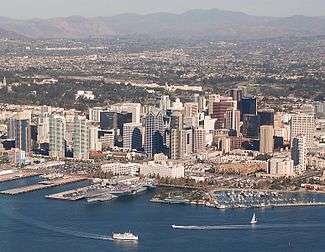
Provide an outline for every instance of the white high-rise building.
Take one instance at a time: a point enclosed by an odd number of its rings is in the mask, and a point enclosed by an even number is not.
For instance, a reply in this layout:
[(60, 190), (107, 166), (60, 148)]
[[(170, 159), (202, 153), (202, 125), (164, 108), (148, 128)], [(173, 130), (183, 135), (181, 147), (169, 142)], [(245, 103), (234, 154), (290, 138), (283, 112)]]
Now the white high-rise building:
[(240, 111), (233, 108), (232, 109), (228, 109), (226, 112), (225, 119), (225, 128), (228, 129), (235, 130), (237, 134), (237, 137), (240, 133)]
[(98, 122), (96, 123), (100, 122), (100, 114), (103, 110), (103, 108), (99, 107), (93, 107), (95, 108), (90, 108), (89, 111), (89, 120), (92, 122)]
[(64, 117), (59, 115), (51, 115), (49, 118), (49, 155), (50, 157), (59, 159), (65, 157), (65, 144), (66, 134), (65, 136), (66, 130), (66, 122)]
[(99, 130), (98, 126), (92, 125), (90, 125), (89, 128), (89, 144), (88, 142), (89, 151), (101, 151), (101, 144), (99, 140)]
[(170, 109), (171, 105), (170, 97), (167, 95), (163, 95), (165, 96), (161, 96), (160, 103), (160, 109), (165, 111)]
[(260, 127), (260, 152), (264, 154), (272, 154), (274, 149), (274, 130), (273, 126), (269, 125), (264, 125)]
[(75, 116), (74, 120), (73, 135), (73, 152), (74, 158), (79, 159), (89, 159), (89, 122), (86, 118), (85, 116)]
[(72, 148), (73, 144), (73, 137), (74, 127), (75, 111), (71, 110), (67, 111), (65, 113), (66, 133), (66, 144), (68, 148)]
[(315, 119), (313, 114), (309, 114), (299, 113), (301, 114), (296, 114), (291, 117), (290, 125), (291, 141), (296, 137), (299, 135), (304, 135), (306, 139), (306, 148), (310, 148), (314, 147), (315, 126)]
[(47, 113), (43, 113), (43, 114), (39, 116), (38, 121), (38, 133), (37, 137), (38, 143), (49, 143), (49, 116)]
[(305, 163), (306, 157), (306, 139), (304, 135), (298, 135), (292, 139), (291, 156), (295, 170), (298, 173), (306, 170), (306, 161)]

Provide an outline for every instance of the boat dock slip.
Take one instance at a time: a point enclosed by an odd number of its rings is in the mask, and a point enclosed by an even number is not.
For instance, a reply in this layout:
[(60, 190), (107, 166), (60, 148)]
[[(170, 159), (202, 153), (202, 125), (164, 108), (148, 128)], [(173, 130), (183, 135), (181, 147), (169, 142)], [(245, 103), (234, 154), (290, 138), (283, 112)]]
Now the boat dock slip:
[(11, 173), (5, 174), (1, 174), (0, 177), (0, 183), (10, 181), (21, 179), (33, 177), (41, 175), (39, 174), (41, 173), (33, 172), (26, 172), (16, 171)]
[(82, 181), (87, 179), (86, 177), (82, 177), (78, 176), (79, 177), (73, 176), (68, 176), (70, 177), (65, 177), (63, 178), (50, 181), (42, 182), (35, 184), (16, 188), (5, 190), (0, 192), (1, 194), (12, 195), (16, 195), (29, 192), (50, 188), (58, 186), (65, 185), (70, 183), (74, 183)]

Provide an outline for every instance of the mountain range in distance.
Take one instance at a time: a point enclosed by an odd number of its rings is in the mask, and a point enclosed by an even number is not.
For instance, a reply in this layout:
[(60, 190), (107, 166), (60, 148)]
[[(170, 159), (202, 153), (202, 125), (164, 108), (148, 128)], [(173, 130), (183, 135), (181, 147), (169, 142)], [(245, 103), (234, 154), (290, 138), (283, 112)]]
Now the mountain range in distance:
[(216, 9), (209, 10), (193, 10), (180, 14), (162, 13), (144, 14), (146, 15), (134, 14), (123, 14), (107, 17), (86, 17), (76, 16), (46, 19), (40, 19), (20, 20), (3, 17), (0, 17), (0, 38), (12, 38), (48, 39), (59, 38), (73, 39), (100, 38), (123, 36), (131, 37), (142, 36), (162, 39), (166, 38), (185, 39), (195, 38), (198, 39), (202, 38), (221, 39), (255, 39), (294, 36), (305, 36), (303, 37), (325, 35), (325, 16), (311, 17), (299, 15), (288, 17), (263, 17), (250, 15), (240, 12), (224, 11)]

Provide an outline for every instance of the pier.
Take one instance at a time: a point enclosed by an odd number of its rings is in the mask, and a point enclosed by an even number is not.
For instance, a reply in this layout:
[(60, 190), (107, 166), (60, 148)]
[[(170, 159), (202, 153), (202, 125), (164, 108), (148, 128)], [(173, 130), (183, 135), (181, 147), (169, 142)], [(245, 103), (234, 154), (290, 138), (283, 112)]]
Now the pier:
[(6, 174), (1, 174), (0, 177), (0, 183), (11, 181), (22, 179), (34, 177), (41, 175), (40, 173), (36, 172), (18, 171), (14, 171)]
[(31, 185), (20, 187), (15, 188), (2, 191), (0, 191), (0, 194), (11, 195), (16, 195), (29, 192), (55, 187), (64, 185), (83, 181), (88, 179), (86, 177), (82, 177), (70, 176), (69, 177), (65, 177), (63, 178), (50, 181), (43, 181), (39, 183)]

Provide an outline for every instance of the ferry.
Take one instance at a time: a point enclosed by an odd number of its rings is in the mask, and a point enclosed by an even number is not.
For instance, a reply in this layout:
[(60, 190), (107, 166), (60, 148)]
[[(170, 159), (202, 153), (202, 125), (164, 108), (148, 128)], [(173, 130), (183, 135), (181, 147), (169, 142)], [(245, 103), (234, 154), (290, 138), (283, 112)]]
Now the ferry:
[(113, 239), (113, 240), (130, 241), (138, 241), (138, 236), (135, 235), (130, 232), (125, 232), (127, 233), (113, 233), (112, 237)]

